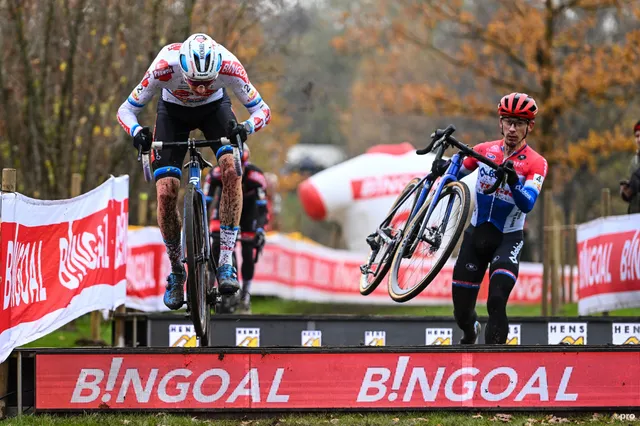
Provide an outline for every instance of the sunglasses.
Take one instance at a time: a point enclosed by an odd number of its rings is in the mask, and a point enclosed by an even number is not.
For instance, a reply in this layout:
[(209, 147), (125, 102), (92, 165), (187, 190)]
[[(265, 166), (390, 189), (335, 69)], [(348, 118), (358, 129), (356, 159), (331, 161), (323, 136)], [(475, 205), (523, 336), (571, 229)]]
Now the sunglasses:
[(202, 86), (208, 87), (212, 85), (215, 81), (214, 79), (208, 80), (194, 80), (187, 78), (186, 77), (186, 82), (191, 86), (195, 87)]
[(529, 121), (516, 118), (502, 117), (501, 119), (501, 123), (508, 128), (509, 128), (513, 125), (518, 129), (522, 129), (527, 125), (528, 125)]

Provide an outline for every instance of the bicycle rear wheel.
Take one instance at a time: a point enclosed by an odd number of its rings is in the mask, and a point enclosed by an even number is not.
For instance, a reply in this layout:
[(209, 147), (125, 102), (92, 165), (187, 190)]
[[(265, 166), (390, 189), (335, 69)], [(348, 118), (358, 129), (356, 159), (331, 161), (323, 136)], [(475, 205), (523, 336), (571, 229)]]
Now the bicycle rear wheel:
[[(390, 297), (397, 302), (405, 302), (416, 296), (430, 284), (448, 260), (459, 239), (468, 219), (470, 211), (470, 194), (467, 185), (462, 182), (457, 181), (446, 184), (435, 202), (432, 196), (422, 207), (407, 227), (393, 259), (388, 289)], [(436, 202), (430, 217), (425, 217), (430, 205)]]
[(188, 300), (191, 319), (201, 346), (209, 346), (209, 332), (210, 310), (207, 300), (207, 290), (211, 265), (206, 256), (206, 246), (209, 242), (205, 240), (205, 227), (204, 211), (201, 198), (194, 184), (188, 184), (185, 195), (185, 216), (184, 220), (188, 270), (187, 283)]
[[(375, 238), (375, 243), (379, 245), (377, 249), (371, 249), (367, 258), (367, 272), (362, 274), (360, 278), (360, 294), (367, 295), (374, 291), (387, 274), (391, 265), (391, 261), (400, 236), (407, 222), (419, 190), (417, 190), (403, 202), (403, 198), (421, 181), (417, 178), (413, 178), (405, 187), (401, 193), (394, 202), (387, 215), (402, 201), (403, 205), (396, 210), (387, 220), (380, 225), (379, 229), (385, 229), (388, 236), (395, 241), (390, 244), (386, 243), (379, 235)], [(392, 243), (396, 247), (389, 247)]]

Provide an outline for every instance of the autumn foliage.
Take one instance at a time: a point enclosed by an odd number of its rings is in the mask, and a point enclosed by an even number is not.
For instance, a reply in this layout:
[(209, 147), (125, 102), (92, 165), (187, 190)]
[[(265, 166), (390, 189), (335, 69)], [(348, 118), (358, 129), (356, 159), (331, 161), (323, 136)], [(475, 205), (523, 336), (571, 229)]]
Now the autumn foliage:
[[(576, 169), (586, 165), (595, 168), (595, 158), (617, 151), (629, 151), (634, 148), (630, 128), (639, 114), (636, 97), (640, 81), (640, 2), (628, 0), (493, 0), (481, 1), (383, 0), (343, 15), (343, 21), (348, 29), (344, 36), (334, 40), (334, 45), (343, 51), (355, 50), (369, 53), (369, 59), (362, 67), (362, 74), (369, 76), (353, 86), (354, 104), (374, 105), (377, 112), (429, 116), (459, 116), (481, 121), (495, 117), (497, 102), (503, 94), (515, 91), (526, 92), (536, 99), (540, 108), (534, 136), (535, 147), (554, 165)], [(489, 127), (494, 134), (496, 127)]]

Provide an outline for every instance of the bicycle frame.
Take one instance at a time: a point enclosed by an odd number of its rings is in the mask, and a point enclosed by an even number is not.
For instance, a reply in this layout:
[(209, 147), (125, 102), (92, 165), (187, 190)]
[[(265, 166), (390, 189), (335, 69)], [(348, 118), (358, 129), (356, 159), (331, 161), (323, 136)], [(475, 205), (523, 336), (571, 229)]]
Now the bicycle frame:
[[(203, 211), (203, 227), (205, 234), (205, 259), (209, 259), (211, 255), (208, 219), (207, 211), (206, 198), (201, 188), (201, 172), (200, 155), (201, 155), (195, 146), (190, 146), (189, 149), (190, 158), (188, 163), (189, 177), (189, 183), (194, 185), (199, 196), (200, 197)], [(182, 241), (183, 261), (186, 261), (186, 237), (184, 232), (182, 232)], [(184, 206), (185, 211), (182, 217), (186, 217), (186, 204)]]

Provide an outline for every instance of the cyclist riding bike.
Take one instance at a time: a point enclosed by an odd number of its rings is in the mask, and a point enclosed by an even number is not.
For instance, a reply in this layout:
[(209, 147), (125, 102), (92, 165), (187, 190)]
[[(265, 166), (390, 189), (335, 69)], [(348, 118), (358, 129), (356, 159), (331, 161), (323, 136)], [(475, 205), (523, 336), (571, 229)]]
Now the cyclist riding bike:
[[(249, 162), (250, 154), (249, 148), (245, 145), (243, 152), (243, 166), (244, 172), (242, 180), (243, 200), (240, 224), (242, 255), (241, 271), (243, 280), (241, 293), (239, 299), (241, 313), (250, 313), (250, 291), (255, 268), (254, 250), (261, 250), (266, 242), (264, 229), (268, 221), (267, 192), (267, 182), (264, 174), (258, 167)], [(206, 177), (203, 189), (210, 207), (210, 231), (215, 237), (220, 229), (219, 205), (222, 188), (221, 171), (219, 167), (215, 167)], [(229, 307), (235, 309), (236, 300)], [(214, 244), (213, 253), (217, 252)]]
[(523, 93), (512, 93), (503, 97), (498, 105), (499, 125), (503, 139), (475, 145), (474, 150), (499, 164), (504, 164), (508, 159), (514, 163), (512, 168), (502, 166), (508, 182), (491, 195), (485, 195), (482, 191), (493, 186), (496, 180), (496, 171), (470, 157), (465, 157), (460, 178), (479, 168), (476, 190), (476, 203), (470, 225), (465, 232), (453, 273), (452, 292), (455, 320), (464, 334), (460, 344), (475, 344), (481, 328), (477, 318), (475, 306), (480, 285), (488, 266), (490, 275), (487, 305), (489, 318), (485, 332), (485, 344), (505, 344), (508, 335), (507, 300), (518, 278), (520, 255), (523, 245), (523, 229), (526, 215), (533, 208), (547, 173), (547, 161), (527, 144), (526, 138), (533, 129), (538, 108), (534, 99)]
[[(118, 110), (117, 118), (123, 128), (133, 139), (133, 146), (146, 154), (150, 150), (152, 136), (148, 127), (143, 127), (138, 123), (137, 116), (158, 91), (162, 93), (158, 101), (153, 141), (185, 141), (192, 130), (200, 129), (208, 140), (228, 137), (234, 144), (238, 137), (244, 142), (248, 136), (270, 123), (271, 112), (257, 90), (251, 83), (243, 66), (233, 54), (206, 34), (192, 34), (184, 43), (169, 44), (160, 51), (142, 79)], [(187, 151), (186, 147), (157, 150), (152, 153), (154, 174), (157, 191), (157, 212), (158, 222), (166, 247), (172, 271), (168, 277), (164, 303), (169, 309), (179, 309), (184, 303), (185, 270), (181, 261), (181, 223), (177, 203), (183, 161)], [(220, 207), (221, 231), (218, 275), (219, 291), (224, 294), (234, 294), (239, 288), (236, 271), (232, 264), (232, 251), (235, 245), (242, 207), (242, 190), (241, 179), (235, 172), (232, 146), (220, 145), (216, 150), (216, 158), (220, 167), (223, 186)], [(247, 120), (238, 125), (229, 97), (225, 91), (230, 88), (251, 115)]]

